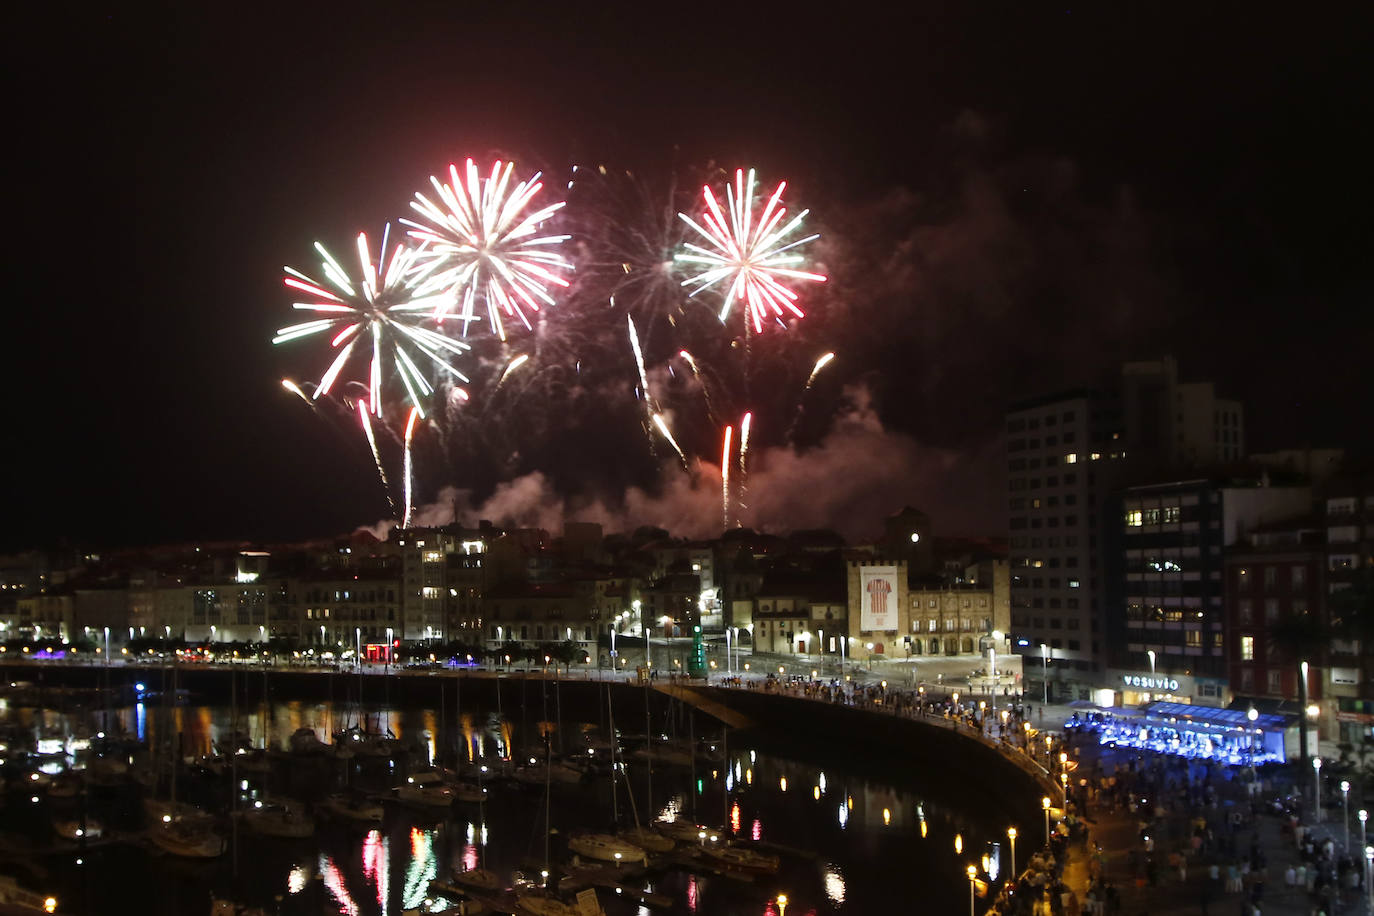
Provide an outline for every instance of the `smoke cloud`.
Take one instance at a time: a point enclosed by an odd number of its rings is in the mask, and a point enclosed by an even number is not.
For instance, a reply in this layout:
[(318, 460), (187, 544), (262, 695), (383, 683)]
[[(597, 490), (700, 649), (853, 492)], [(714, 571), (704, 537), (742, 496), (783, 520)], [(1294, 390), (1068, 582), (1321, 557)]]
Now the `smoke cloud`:
[[(741, 524), (774, 532), (811, 528), (835, 528), (852, 542), (879, 533), (883, 519), (908, 504), (922, 508), (937, 520), (989, 515), (1000, 502), (1000, 491), (993, 492), (976, 477), (981, 460), (969, 461), (966, 452), (923, 445), (907, 435), (885, 428), (874, 409), (867, 388), (856, 386), (845, 390), (845, 404), (825, 437), (808, 449), (774, 446), (751, 449), (740, 517)], [(622, 493), (560, 493), (551, 476), (537, 470), (498, 485), (487, 499), (474, 502), (473, 491), (450, 486), (442, 488), (434, 502), (416, 508), (413, 523), (424, 528), (458, 522), (471, 525), (484, 518), (504, 527), (537, 527), (558, 534), (566, 521), (599, 522), (608, 532), (629, 531), (643, 525), (662, 527), (679, 537), (716, 537), (724, 530), (720, 468), (702, 463), (690, 475), (674, 465), (666, 465), (656, 488), (632, 487)], [(384, 540), (395, 521), (384, 521), (363, 529)], [(738, 483), (738, 470), (732, 467), (732, 483)], [(999, 446), (993, 441), (986, 447), (994, 452)], [(946, 533), (975, 533), (946, 529)]]

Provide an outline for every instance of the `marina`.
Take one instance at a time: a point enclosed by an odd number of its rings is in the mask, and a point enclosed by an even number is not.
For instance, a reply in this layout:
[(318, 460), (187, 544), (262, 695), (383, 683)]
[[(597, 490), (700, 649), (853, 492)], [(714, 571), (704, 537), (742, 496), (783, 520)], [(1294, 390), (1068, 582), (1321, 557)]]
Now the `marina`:
[[(63, 913), (204, 913), (212, 902), (281, 914), (528, 913), (542, 914), (774, 913), (780, 892), (806, 913), (866, 912), (899, 898), (902, 876), (923, 867), (931, 877), (931, 895), (959, 899), (961, 875), (946, 867), (959, 843), (993, 848), (1006, 814), (974, 796), (965, 809), (941, 800), (941, 773), (919, 773), (897, 785), (847, 767), (843, 747), (813, 750), (759, 743), (677, 705), (650, 707), (603, 695), (560, 723), (561, 701), (542, 685), (528, 684), (523, 704), (504, 696), (501, 712), (475, 706), (395, 706), (307, 701), (136, 704), (109, 709), (0, 706), (7, 735), (5, 808), (0, 813), (0, 842), (26, 882), (53, 888)], [(75, 754), (37, 756), (37, 734), (90, 735), (90, 746)], [(636, 734), (615, 729), (616, 716), (642, 724)]]

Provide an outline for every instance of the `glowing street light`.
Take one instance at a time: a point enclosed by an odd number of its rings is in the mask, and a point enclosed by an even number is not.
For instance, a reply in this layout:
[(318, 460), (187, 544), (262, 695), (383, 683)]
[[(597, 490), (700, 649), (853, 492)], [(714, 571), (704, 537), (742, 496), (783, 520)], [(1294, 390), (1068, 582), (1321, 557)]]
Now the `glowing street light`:
[(784, 894), (779, 893), (776, 898), (779, 909), (779, 916), (785, 916), (786, 907), (788, 903), (788, 897)]
[(1010, 880), (1014, 883), (1017, 879), (1015, 846), (1017, 835), (1017, 831), (1014, 826), (1008, 828), (1007, 833), (1010, 843)]
[(1343, 813), (1344, 843), (1347, 850), (1349, 849), (1349, 820), (1348, 797), (1350, 786), (1349, 781), (1344, 780), (1340, 783), (1340, 787), (1343, 797)]
[(1042, 798), (1042, 806), (1044, 814), (1045, 834), (1045, 842), (1048, 846), (1050, 839), (1050, 831), (1049, 824), (1051, 800), (1047, 795)]
[(1366, 886), (1369, 887), (1369, 898), (1370, 908), (1374, 911), (1374, 882), (1368, 880), (1371, 874), (1374, 874), (1374, 846), (1366, 846), (1364, 849), (1366, 868)]
[(970, 889), (970, 916), (975, 916), (975, 906), (977, 867), (971, 864), (967, 866), (967, 874), (969, 879)]
[(1369, 814), (1366, 809), (1360, 809), (1357, 813), (1357, 817), (1360, 823), (1361, 837), (1361, 847), (1364, 848), (1366, 844), (1366, 824)]
[(1256, 780), (1255, 768), (1255, 747), (1257, 732), (1254, 727), (1259, 714), (1257, 710), (1252, 704), (1247, 711), (1246, 715), (1252, 730), (1250, 736), (1250, 766), (1252, 783)]
[(1322, 764), (1322, 759), (1318, 756), (1312, 757), (1312, 766), (1314, 770), (1315, 780), (1315, 817), (1318, 822), (1322, 821), (1322, 814), (1320, 798), (1321, 791), (1320, 772)]

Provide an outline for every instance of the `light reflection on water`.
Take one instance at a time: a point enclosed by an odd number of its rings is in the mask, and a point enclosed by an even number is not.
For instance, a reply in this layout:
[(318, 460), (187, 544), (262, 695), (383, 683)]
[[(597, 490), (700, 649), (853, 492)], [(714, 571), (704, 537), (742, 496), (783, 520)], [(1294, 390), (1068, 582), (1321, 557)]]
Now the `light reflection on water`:
[[(713, 876), (670, 872), (655, 884), (689, 912), (763, 913), (781, 888), (789, 895), (788, 913), (830, 913), (889, 908), (886, 889), (894, 869), (933, 884), (930, 900), (958, 903), (966, 893), (962, 859), (952, 855), (954, 835), (963, 832), (972, 858), (987, 850), (986, 872), (997, 875), (1003, 850), (989, 843), (1005, 833), (1005, 824), (978, 825), (944, 804), (925, 802), (915, 794), (866, 780), (833, 765), (824, 768), (749, 750), (742, 739), (724, 762), (697, 766), (698, 791), (685, 767), (656, 767), (651, 795), (661, 816), (714, 826), (726, 822), (730, 835), (814, 848), (825, 856), (820, 862), (784, 856), (782, 873), (742, 886)], [(542, 857), (543, 793), (489, 780), (492, 796), (481, 824), (477, 805), (455, 808), (456, 819), (437, 824), (400, 812), (390, 812), (385, 828), (349, 837), (321, 829), (314, 855), (301, 862), (305, 844), (250, 840), (239, 855), (264, 903), (277, 894), (284, 895), (282, 914), (318, 913), (322, 901), (344, 916), (377, 916), (420, 905), (432, 879), (448, 879), (451, 869), (493, 868), (506, 877), (523, 858)], [(296, 728), (307, 728), (327, 742), (332, 730), (363, 721), (415, 740), (419, 762), (457, 758), (498, 767), (498, 760), (524, 757), (518, 724), (474, 711), (451, 717), (448, 727), (432, 709), (348, 710), (325, 704), (294, 701), (239, 711), (239, 728), (255, 746), (285, 747)], [(116, 713), (124, 729), (156, 743), (158, 732), (178, 730), (187, 756), (227, 745), (232, 728), (227, 707), (166, 708), (142, 703)], [(610, 777), (554, 789), (551, 820), (560, 833), (553, 846), (556, 857), (567, 829), (609, 827)], [(624, 777), (643, 800), (643, 764), (630, 758), (622, 775), (620, 811), (626, 814)], [(404, 779), (402, 768), (357, 785), (377, 791)], [(627, 916), (641, 907), (602, 895), (610, 916)], [(65, 722), (60, 715), (45, 713), (27, 719), (35, 727), (51, 728)], [(939, 875), (954, 875), (951, 891), (941, 897)], [(318, 798), (338, 786), (323, 784), (310, 787)], [(530, 734), (550, 725), (530, 723)], [(577, 726), (565, 738), (591, 727)], [(804, 789), (786, 792), (792, 782)]]

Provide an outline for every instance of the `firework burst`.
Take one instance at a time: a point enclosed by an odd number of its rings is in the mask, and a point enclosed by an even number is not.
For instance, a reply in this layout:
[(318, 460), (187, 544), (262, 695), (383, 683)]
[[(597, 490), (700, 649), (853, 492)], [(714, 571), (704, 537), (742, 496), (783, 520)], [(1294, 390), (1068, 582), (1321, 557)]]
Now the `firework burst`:
[[(379, 418), (382, 414), (382, 390), (389, 360), (402, 382), (408, 401), (424, 415), (423, 400), (435, 390), (420, 366), (427, 362), (452, 378), (467, 384), (468, 378), (453, 365), (453, 360), (468, 351), (468, 345), (429, 326), (444, 296), (420, 294), (412, 277), (417, 250), (398, 244), (387, 259), (387, 236), (384, 232), (381, 252), (386, 264), (374, 262), (366, 234), (356, 237), (360, 270), (357, 279), (349, 276), (340, 264), (318, 241), (314, 246), (322, 259), (323, 283), (287, 266), (284, 285), (307, 295), (309, 301), (293, 303), (293, 308), (313, 313), (317, 317), (278, 330), (272, 342), (277, 345), (327, 333), (331, 334), (330, 345), (335, 354), (316, 386), (311, 401), (329, 394), (354, 352), (368, 352), (368, 409)], [(287, 390), (304, 395), (293, 383)]]
[(456, 165), (449, 165), (449, 184), (431, 176), (437, 202), (418, 192), (411, 206), (424, 221), (401, 220), (423, 248), (417, 258), (416, 275), (425, 291), (445, 294), (437, 299), (436, 317), (442, 320), (461, 299), (461, 310), (456, 317), (463, 322), (464, 336), (476, 316), (477, 299), (484, 299), (492, 333), (503, 341), (507, 339), (504, 317), (517, 319), (530, 330), (530, 313), (555, 303), (550, 288), (570, 285), (562, 274), (573, 269), (557, 248), (570, 237), (563, 235), (541, 235), (542, 225), (565, 205), (562, 201), (537, 209), (531, 205), (543, 187), (539, 174), (512, 184), (514, 163), (495, 162), (488, 178), (481, 178), (474, 162), (468, 158), (462, 177)]
[(804, 318), (805, 314), (797, 304), (799, 296), (787, 283), (795, 280), (824, 282), (825, 276), (797, 268), (804, 260), (798, 249), (819, 237), (815, 234), (793, 238), (809, 211), (804, 210), (789, 219), (781, 199), (787, 183), (782, 181), (760, 209), (757, 205), (755, 171), (736, 170), (734, 183), (726, 185), (726, 206), (723, 210), (710, 186), (703, 187), (705, 209), (699, 222), (680, 212), (679, 217), (708, 244), (686, 243), (686, 251), (675, 255), (675, 261), (698, 272), (680, 282), (693, 295), (728, 284), (718, 317), (724, 323), (737, 301), (747, 309), (747, 323), (760, 333), (767, 318), (782, 324), (785, 317)]

